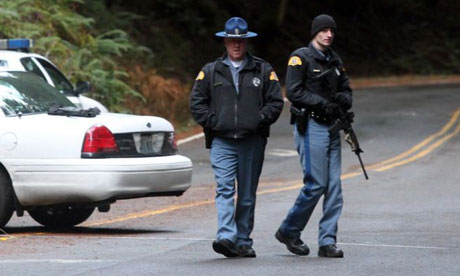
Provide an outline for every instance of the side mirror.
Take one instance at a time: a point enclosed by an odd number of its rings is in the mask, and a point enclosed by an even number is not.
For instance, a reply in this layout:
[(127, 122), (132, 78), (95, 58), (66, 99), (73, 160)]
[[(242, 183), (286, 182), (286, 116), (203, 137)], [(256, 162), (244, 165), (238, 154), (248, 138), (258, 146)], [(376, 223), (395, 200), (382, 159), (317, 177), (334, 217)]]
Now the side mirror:
[(77, 95), (84, 94), (82, 93), (90, 92), (92, 88), (91, 83), (86, 81), (79, 81), (76, 83), (75, 94)]

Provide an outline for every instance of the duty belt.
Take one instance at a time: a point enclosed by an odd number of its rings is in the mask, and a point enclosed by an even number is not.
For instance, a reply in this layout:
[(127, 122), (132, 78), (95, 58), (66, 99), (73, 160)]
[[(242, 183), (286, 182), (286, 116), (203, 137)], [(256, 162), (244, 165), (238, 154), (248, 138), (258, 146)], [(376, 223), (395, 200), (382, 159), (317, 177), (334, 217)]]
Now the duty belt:
[(314, 119), (317, 123), (324, 124), (329, 124), (333, 122), (334, 120), (335, 119), (330, 116), (327, 116), (323, 114), (320, 112), (311, 111), (310, 114), (310, 118)]

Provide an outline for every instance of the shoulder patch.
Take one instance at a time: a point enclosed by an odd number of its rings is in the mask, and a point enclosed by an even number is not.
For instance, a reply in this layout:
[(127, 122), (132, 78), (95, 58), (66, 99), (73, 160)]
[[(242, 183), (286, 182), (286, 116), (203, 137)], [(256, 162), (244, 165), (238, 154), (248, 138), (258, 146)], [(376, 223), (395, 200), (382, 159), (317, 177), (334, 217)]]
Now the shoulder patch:
[(300, 57), (296, 56), (293, 56), (289, 59), (288, 66), (298, 66), (302, 65), (302, 61)]
[(270, 74), (269, 80), (270, 78), (270, 80), (279, 81), (279, 80), (275, 72), (276, 71), (272, 71)]
[(196, 78), (196, 80), (200, 80), (204, 79), (205, 75), (203, 71), (200, 71)]

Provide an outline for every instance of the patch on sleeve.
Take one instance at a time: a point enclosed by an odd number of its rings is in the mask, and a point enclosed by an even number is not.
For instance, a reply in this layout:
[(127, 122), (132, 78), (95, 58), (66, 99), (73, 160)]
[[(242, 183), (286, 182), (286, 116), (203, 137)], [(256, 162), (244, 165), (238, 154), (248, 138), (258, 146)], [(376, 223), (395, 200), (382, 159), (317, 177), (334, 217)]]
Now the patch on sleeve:
[(274, 72), (276, 71), (272, 71), (270, 74), (269, 80), (270, 78), (270, 80), (279, 81), (279, 80), (276, 73)]
[(196, 80), (200, 80), (204, 79), (205, 75), (203, 71), (200, 71), (196, 78)]
[(298, 66), (302, 65), (302, 61), (300, 57), (296, 56), (293, 56), (289, 59), (288, 66)]

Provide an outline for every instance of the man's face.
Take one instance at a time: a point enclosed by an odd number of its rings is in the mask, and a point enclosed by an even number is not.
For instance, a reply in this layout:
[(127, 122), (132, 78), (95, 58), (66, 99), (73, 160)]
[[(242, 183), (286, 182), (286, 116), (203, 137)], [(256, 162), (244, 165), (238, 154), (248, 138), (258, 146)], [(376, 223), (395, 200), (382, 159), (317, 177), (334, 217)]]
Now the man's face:
[(318, 32), (314, 39), (317, 44), (321, 47), (324, 48), (330, 47), (333, 41), (334, 37), (334, 30), (331, 28), (325, 28)]
[(246, 53), (246, 39), (236, 38), (225, 38), (224, 40), (224, 44), (226, 48), (227, 52), (228, 55), (231, 60), (238, 61), (244, 59), (244, 57)]

